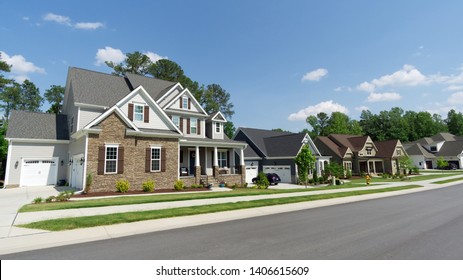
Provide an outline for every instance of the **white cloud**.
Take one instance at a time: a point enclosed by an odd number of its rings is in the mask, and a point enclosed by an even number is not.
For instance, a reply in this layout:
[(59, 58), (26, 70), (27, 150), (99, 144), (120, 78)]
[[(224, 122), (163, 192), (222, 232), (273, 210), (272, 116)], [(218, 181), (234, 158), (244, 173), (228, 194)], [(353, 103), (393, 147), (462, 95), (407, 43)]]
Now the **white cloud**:
[(43, 18), (43, 20), (47, 21), (51, 21), (64, 25), (78, 29), (91, 30), (93, 30), (104, 27), (104, 24), (100, 22), (78, 22), (74, 24), (72, 22), (71, 18), (66, 16), (54, 14), (55, 13), (47, 13)]
[(347, 114), (348, 114), (349, 110), (345, 107), (337, 103), (334, 103), (333, 100), (329, 100), (306, 108), (301, 110), (296, 113), (291, 114), (288, 118), (288, 120), (293, 121), (294, 121), (306, 120), (307, 117), (311, 115), (315, 115), (321, 112), (326, 112), (324, 113), (330, 114), (333, 112), (341, 112)]
[(320, 68), (313, 71), (307, 73), (303, 75), (301, 81), (319, 81), (320, 79), (328, 74), (328, 70), (323, 68)]
[(74, 25), (74, 27), (77, 29), (96, 30), (94, 29), (103, 28), (104, 26), (104, 24), (100, 22), (79, 22)]
[(29, 17), (25, 16), (24, 16), (21, 18), (25, 21), (29, 21), (31, 19)]
[(71, 20), (69, 17), (55, 14), (51, 13), (48, 13), (42, 18), (46, 21), (51, 21), (64, 25), (71, 26)]
[(451, 85), (443, 89), (443, 91), (462, 91), (463, 89), (463, 85)]
[(394, 92), (378, 93), (372, 92), (368, 97), (367, 101), (370, 102), (379, 102), (392, 101), (399, 100), (402, 98), (399, 94)]
[(98, 66), (102, 65), (107, 61), (111, 61), (115, 63), (119, 63), (123, 62), (126, 57), (124, 53), (119, 49), (115, 49), (111, 47), (107, 46), (103, 49), (98, 49), (95, 59), (96, 59), (95, 65)]
[(33, 63), (29, 61), (27, 61), (25, 57), (21, 55), (16, 55), (10, 56), (6, 53), (0, 50), (1, 59), (11, 66), (11, 77), (15, 79), (18, 82), (22, 82), (27, 79), (29, 79), (27, 75), (33, 73), (46, 74), (45, 69), (37, 66)]
[(155, 63), (156, 62), (159, 60), (164, 59), (168, 59), (168, 57), (164, 57), (152, 52), (148, 52), (150, 51), (143, 53), (146, 55), (150, 58), (151, 62)]
[(434, 80), (440, 78), (440, 76), (427, 77), (414, 67), (415, 66), (405, 64), (402, 69), (395, 72), (389, 75), (385, 75), (379, 78), (374, 79), (370, 82), (364, 82), (356, 87), (360, 90), (371, 92), (378, 88), (389, 86), (410, 86), (425, 85), (429, 84)]
[(365, 106), (359, 106), (361, 107), (356, 107), (355, 110), (357, 111), (361, 111), (359, 112), (366, 110), (364, 111), (369, 110), (369, 107)]
[(450, 96), (447, 100), (450, 105), (459, 104), (463, 104), (463, 92), (457, 92), (450, 95)]
[(351, 92), (353, 91), (351, 87), (345, 86), (338, 86), (340, 87), (336, 87), (334, 90), (335, 92), (339, 92), (344, 91)]

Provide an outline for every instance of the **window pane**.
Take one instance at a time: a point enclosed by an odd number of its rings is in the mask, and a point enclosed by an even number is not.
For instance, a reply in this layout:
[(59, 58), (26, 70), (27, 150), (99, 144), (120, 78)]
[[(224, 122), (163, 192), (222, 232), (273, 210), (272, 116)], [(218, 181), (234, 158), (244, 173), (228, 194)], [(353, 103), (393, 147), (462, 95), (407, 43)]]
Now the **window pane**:
[(153, 160), (152, 163), (152, 171), (159, 171), (160, 169), (160, 161), (158, 160)]
[(159, 171), (161, 170), (160, 166), (161, 154), (161, 149), (159, 148), (152, 148), (151, 151), (151, 171)]
[(106, 161), (106, 168), (105, 172), (108, 173), (112, 173), (116, 172), (116, 161), (112, 160), (110, 161)]
[(109, 160), (113, 159), (113, 160), (117, 159), (117, 147), (107, 147), (106, 152), (106, 159)]

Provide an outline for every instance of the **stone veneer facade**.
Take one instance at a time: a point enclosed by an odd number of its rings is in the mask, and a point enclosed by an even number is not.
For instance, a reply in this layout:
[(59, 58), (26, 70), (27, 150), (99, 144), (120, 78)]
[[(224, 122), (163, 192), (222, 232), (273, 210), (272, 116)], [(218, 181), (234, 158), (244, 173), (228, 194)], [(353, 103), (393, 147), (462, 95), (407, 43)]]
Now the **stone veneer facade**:
[[(173, 189), (178, 176), (178, 167), (179, 143), (177, 138), (165, 138), (126, 136), (126, 124), (121, 120), (117, 114), (113, 113), (100, 123), (101, 132), (98, 134), (89, 134), (88, 145), (88, 153), (86, 161), (87, 167), (87, 174), (93, 174), (93, 180), (90, 192), (116, 191), (116, 182), (121, 179), (127, 179), (130, 184), (130, 190), (142, 190), (142, 183), (149, 179), (154, 180), (156, 189)], [(98, 175), (98, 161), (99, 147), (106, 144), (119, 144), (119, 147), (124, 147), (123, 174), (110, 174)], [(151, 146), (158, 146), (165, 149), (165, 172), (145, 172), (146, 149)]]

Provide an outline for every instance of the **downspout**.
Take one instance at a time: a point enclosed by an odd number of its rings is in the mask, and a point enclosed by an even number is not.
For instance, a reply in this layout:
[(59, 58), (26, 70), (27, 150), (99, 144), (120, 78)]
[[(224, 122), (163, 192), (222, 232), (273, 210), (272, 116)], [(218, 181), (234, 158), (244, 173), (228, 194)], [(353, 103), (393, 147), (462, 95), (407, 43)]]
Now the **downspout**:
[(11, 160), (12, 140), (8, 140), (8, 147), (7, 158), (5, 174), (5, 180), (3, 188), (6, 189), (6, 186), (9, 185), (9, 180)]

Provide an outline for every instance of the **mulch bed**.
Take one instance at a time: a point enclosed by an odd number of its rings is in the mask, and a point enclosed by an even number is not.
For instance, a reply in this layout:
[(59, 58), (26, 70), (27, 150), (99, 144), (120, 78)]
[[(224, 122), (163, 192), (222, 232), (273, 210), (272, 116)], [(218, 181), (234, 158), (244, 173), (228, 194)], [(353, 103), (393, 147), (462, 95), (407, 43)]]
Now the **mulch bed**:
[(113, 192), (95, 192), (87, 193), (75, 194), (70, 197), (75, 198), (95, 197), (108, 196), (115, 196), (126, 195), (147, 194), (168, 193), (178, 193), (197, 192), (208, 191), (211, 189), (205, 188), (193, 188), (191, 189), (186, 189), (179, 191), (172, 189), (157, 189), (156, 188), (154, 192), (144, 192), (140, 190), (136, 190), (125, 192), (126, 193), (111, 191)]

